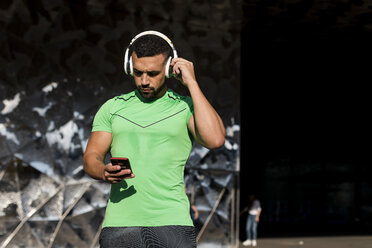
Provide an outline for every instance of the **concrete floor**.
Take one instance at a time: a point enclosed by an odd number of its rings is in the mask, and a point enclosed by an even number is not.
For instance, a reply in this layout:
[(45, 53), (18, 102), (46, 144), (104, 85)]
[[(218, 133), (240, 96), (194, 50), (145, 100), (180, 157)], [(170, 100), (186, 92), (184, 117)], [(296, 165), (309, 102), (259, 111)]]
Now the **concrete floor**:
[[(258, 243), (257, 247), (260, 248), (372, 248), (372, 234), (369, 236), (350, 236), (328, 237), (309, 237), (281, 238), (266, 238), (258, 239), (257, 243)], [(244, 248), (241, 242), (238, 248)]]

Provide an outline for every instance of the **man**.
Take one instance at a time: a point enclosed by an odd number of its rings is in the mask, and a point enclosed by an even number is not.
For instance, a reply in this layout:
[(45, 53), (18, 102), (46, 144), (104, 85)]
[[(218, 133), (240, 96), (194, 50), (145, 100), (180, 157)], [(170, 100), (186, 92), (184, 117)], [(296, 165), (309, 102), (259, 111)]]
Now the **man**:
[[(137, 89), (127, 94), (110, 99), (100, 108), (94, 119), (92, 131), (84, 156), (84, 170), (90, 177), (111, 183), (111, 190), (100, 239), (100, 247), (145, 247), (152, 245), (159, 247), (196, 247), (194, 227), (190, 216), (188, 199), (184, 191), (184, 166), (190, 153), (193, 140), (210, 149), (218, 148), (225, 143), (225, 130), (222, 120), (204, 96), (196, 81), (193, 64), (185, 59), (178, 57), (171, 41), (164, 35), (155, 31), (147, 31), (135, 36), (127, 50), (125, 60), (125, 71), (133, 76)], [(166, 77), (173, 74), (189, 90), (191, 98), (182, 96), (167, 88), (165, 81)], [(105, 156), (109, 151), (113, 157), (125, 157), (129, 159), (133, 171), (126, 169), (121, 170), (119, 165), (104, 164)]]

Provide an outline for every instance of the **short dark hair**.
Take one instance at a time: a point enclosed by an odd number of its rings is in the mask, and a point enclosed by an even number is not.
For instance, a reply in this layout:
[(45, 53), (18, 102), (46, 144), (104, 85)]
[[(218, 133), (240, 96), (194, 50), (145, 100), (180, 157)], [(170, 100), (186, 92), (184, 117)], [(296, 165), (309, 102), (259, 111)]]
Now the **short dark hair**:
[(164, 39), (160, 37), (155, 35), (149, 34), (150, 35), (145, 35), (140, 37), (134, 41), (131, 47), (131, 51), (136, 53), (136, 54), (138, 58), (145, 57), (149, 57), (161, 54), (164, 54), (167, 59), (173, 52), (171, 46)]

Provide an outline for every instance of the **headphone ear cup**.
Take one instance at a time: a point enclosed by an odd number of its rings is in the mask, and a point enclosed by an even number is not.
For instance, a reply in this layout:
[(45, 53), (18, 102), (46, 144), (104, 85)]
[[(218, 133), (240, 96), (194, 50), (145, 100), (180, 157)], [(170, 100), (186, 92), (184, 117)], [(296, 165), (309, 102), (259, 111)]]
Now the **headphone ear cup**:
[(133, 67), (132, 56), (130, 56), (129, 63), (129, 73), (132, 77), (133, 75)]
[(172, 59), (172, 57), (169, 57), (165, 67), (165, 74), (166, 78), (168, 78), (172, 77), (173, 73), (173, 69), (170, 65), (170, 63)]
[(130, 58), (128, 56), (129, 52), (129, 48), (127, 48), (124, 56), (124, 70), (125, 74), (129, 75), (130, 71), (129, 73), (129, 60)]

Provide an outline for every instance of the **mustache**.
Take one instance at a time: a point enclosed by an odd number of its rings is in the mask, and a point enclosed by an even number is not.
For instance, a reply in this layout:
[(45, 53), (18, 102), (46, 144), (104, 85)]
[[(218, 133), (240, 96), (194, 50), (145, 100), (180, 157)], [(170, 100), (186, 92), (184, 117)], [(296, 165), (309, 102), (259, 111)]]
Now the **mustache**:
[(154, 90), (154, 87), (146, 86), (138, 86), (136, 87), (140, 90), (147, 89)]

